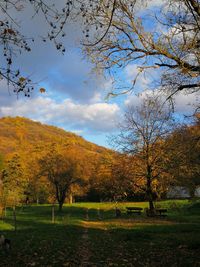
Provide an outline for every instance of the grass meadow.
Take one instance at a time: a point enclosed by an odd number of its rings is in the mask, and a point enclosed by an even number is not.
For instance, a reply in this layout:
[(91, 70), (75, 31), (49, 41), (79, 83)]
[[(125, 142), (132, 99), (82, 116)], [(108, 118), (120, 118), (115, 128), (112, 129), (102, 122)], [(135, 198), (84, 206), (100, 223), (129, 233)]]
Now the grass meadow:
[(17, 230), (15, 233), (13, 218), (11, 209), (7, 210), (6, 218), (0, 221), (0, 234), (4, 234), (7, 238), (11, 239), (12, 247), (9, 252), (0, 249), (0, 266), (8, 267), (39, 266), (59, 267), (63, 266), (76, 267), (82, 266), (86, 267), (99, 266), (121, 266), (128, 267), (134, 266), (171, 267), (182, 266), (195, 267), (200, 266), (200, 201), (191, 202), (187, 200), (174, 200), (158, 202), (157, 206), (168, 209), (168, 213), (167, 217), (157, 217), (153, 218), (147, 217), (145, 213), (138, 215), (135, 214), (127, 215), (125, 207), (130, 206), (145, 207), (149, 206), (146, 202), (128, 203), (118, 203), (117, 207), (121, 209), (123, 215), (119, 218), (115, 218), (115, 210), (116, 204), (112, 203), (77, 203), (70, 205), (64, 205), (62, 213), (59, 213), (56, 206), (55, 213), (55, 219), (54, 223), (52, 222), (51, 209), (51, 205), (32, 205), (17, 208)]

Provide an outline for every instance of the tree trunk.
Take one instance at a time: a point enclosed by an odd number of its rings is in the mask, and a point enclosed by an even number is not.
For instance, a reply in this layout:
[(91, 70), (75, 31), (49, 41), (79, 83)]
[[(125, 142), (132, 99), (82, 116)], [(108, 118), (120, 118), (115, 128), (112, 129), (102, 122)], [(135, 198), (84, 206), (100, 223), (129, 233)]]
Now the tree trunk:
[(66, 190), (62, 190), (60, 189), (58, 184), (56, 184), (56, 198), (59, 204), (59, 210), (61, 213), (63, 205), (66, 197)]
[(52, 208), (52, 223), (55, 223), (55, 205), (53, 203)]
[(155, 211), (153, 199), (152, 184), (151, 185), (152, 181), (151, 168), (150, 166), (147, 166), (147, 194), (149, 205), (149, 211), (150, 215), (154, 215)]
[(7, 207), (5, 205), (4, 210), (4, 217), (8, 216), (7, 215)]
[(14, 227), (15, 233), (17, 230), (17, 225), (16, 212), (16, 208), (17, 207), (13, 206), (13, 215), (14, 223)]
[(152, 191), (151, 193), (149, 193), (148, 199), (149, 197), (148, 201), (149, 199), (149, 209), (152, 214), (154, 213), (154, 204), (152, 195)]
[(62, 208), (64, 203), (63, 201), (59, 201), (59, 212), (62, 212)]
[(196, 186), (192, 185), (191, 186), (190, 184), (189, 189), (190, 198), (193, 199), (195, 198), (195, 192)]
[(69, 193), (69, 204), (73, 204), (73, 197), (72, 193)]

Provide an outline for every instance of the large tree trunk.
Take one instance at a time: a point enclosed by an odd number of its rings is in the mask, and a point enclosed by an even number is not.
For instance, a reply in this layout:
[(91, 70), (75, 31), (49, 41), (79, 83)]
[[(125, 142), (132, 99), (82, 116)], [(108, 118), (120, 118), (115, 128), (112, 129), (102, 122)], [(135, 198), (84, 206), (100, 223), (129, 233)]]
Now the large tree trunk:
[(155, 213), (155, 211), (153, 199), (152, 183), (151, 167), (149, 166), (147, 166), (147, 196), (149, 204), (149, 211), (150, 215), (154, 215)]
[(65, 203), (66, 195), (66, 190), (63, 190), (60, 194), (60, 198), (58, 199), (59, 207), (59, 211), (61, 212), (63, 207), (64, 201)]
[(60, 201), (59, 202), (59, 210), (61, 213), (62, 209), (64, 202)]
[(56, 185), (56, 198), (59, 204), (59, 210), (61, 213), (63, 205), (66, 197), (66, 190), (64, 189), (65, 190), (60, 189), (58, 184), (54, 184)]
[(154, 204), (153, 199), (152, 192), (149, 192), (148, 198), (149, 204), (149, 209), (153, 215), (154, 212)]

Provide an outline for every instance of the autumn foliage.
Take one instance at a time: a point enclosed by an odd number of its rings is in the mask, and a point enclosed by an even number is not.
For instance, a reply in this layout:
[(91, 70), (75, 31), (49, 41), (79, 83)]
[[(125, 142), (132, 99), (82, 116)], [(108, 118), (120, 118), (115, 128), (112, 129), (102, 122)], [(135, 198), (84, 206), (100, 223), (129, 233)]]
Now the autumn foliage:
[[(0, 133), (1, 141), (0, 145), (1, 163), (1, 183), (4, 191), (8, 196), (8, 191), (7, 187), (11, 188), (10, 192), (16, 196), (15, 203), (23, 202), (28, 197), (33, 202), (39, 202), (48, 201), (52, 202), (56, 200), (62, 204), (69, 195), (74, 193), (81, 195), (86, 192), (88, 186), (88, 182), (91, 178), (93, 172), (94, 166), (100, 157), (106, 153), (112, 153), (111, 151), (102, 147), (98, 146), (86, 141), (81, 137), (52, 126), (49, 126), (23, 118), (18, 117), (14, 118), (2, 118), (0, 121)], [(21, 191), (19, 195), (17, 187), (12, 184), (17, 183)]]
[[(146, 164), (147, 155), (145, 151), (146, 145), (142, 147), (135, 143), (135, 149), (134, 153), (127, 152), (119, 153), (96, 145), (86, 141), (81, 137), (58, 128), (46, 125), (23, 118), (18, 117), (14, 118), (7, 117), (0, 119), (0, 197), (1, 207), (12, 206), (27, 202), (38, 203), (59, 203), (60, 209), (66, 201), (76, 199), (102, 201), (115, 201), (130, 200), (135, 198), (143, 200), (148, 198), (147, 183), (148, 180), (146, 175), (149, 165)], [(199, 184), (200, 164), (199, 160), (200, 140), (199, 120), (197, 119), (193, 124), (182, 126), (167, 135), (159, 136), (155, 135), (156, 141), (152, 143), (149, 140), (148, 147), (148, 163), (151, 164), (151, 199), (161, 198), (165, 196), (169, 187), (175, 185), (186, 186), (190, 189), (191, 195), (194, 195), (194, 190)]]

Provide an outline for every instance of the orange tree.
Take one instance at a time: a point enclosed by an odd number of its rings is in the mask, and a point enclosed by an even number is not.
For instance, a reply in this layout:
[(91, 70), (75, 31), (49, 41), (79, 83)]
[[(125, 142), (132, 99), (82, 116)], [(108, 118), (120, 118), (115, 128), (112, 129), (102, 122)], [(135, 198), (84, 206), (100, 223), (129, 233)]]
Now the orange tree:
[(199, 119), (197, 119), (193, 125), (187, 125), (183, 126), (175, 131), (166, 141), (166, 156), (168, 159), (168, 167), (170, 174), (173, 178), (172, 185), (176, 185), (183, 186), (188, 188), (192, 197), (194, 197), (196, 187), (200, 185), (199, 177), (200, 173), (200, 160), (199, 156), (200, 152), (200, 128)]
[(41, 168), (43, 175), (47, 177), (53, 188), (54, 189), (55, 197), (59, 204), (59, 210), (61, 211), (66, 198), (70, 191), (73, 185), (79, 184), (83, 181), (82, 176), (82, 168), (81, 163), (77, 157), (76, 153), (73, 153), (73, 151), (68, 149), (59, 147), (54, 144), (50, 146), (49, 150), (40, 161)]

